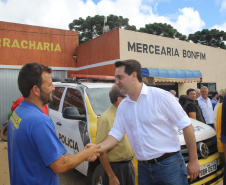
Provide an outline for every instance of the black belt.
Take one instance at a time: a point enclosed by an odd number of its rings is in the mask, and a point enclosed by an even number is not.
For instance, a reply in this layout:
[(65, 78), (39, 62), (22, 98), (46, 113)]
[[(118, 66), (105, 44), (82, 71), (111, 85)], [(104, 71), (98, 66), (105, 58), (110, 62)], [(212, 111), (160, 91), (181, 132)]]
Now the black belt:
[(113, 164), (119, 163), (123, 164), (124, 163), (128, 163), (132, 161), (132, 157), (131, 159), (121, 161), (115, 162), (109, 162)]
[(179, 151), (175, 152), (169, 153), (166, 153), (161, 156), (157, 158), (145, 161), (146, 163), (151, 164), (155, 164), (155, 163), (163, 161), (163, 160), (168, 158), (174, 155), (175, 154), (179, 153)]

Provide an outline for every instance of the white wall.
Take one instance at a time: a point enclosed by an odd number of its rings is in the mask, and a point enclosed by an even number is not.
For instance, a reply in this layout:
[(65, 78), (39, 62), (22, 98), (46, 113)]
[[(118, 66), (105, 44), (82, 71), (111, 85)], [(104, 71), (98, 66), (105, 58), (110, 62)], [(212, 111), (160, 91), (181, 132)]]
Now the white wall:
[[(203, 78), (203, 82), (217, 83), (217, 90), (219, 90), (226, 87), (226, 74), (225, 70), (226, 66), (226, 50), (211, 47), (187, 42), (169, 38), (126, 30), (120, 29), (120, 60), (131, 59), (135, 59), (139, 61), (143, 67), (153, 68), (172, 69), (182, 69), (197, 70), (201, 71)], [(179, 85), (179, 94), (184, 94), (188, 88), (197, 88), (197, 83), (192, 83), (188, 84), (187, 83)], [(183, 51), (197, 53), (200, 55), (202, 54), (203, 57), (192, 58), (188, 58), (187, 55), (183, 55)], [(133, 46), (134, 42), (136, 46), (132, 49), (128, 49), (129, 44)], [(169, 51), (167, 55), (167, 53), (167, 46)], [(164, 48), (166, 52), (164, 54)], [(156, 48), (157, 50), (153, 49)]]

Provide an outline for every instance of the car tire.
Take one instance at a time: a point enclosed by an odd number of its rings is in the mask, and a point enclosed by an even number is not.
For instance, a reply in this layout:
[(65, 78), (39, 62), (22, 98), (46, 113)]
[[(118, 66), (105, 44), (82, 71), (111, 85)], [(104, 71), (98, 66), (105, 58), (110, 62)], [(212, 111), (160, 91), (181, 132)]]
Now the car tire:
[(95, 169), (92, 177), (92, 185), (102, 185), (102, 181), (101, 174), (103, 169), (100, 163)]

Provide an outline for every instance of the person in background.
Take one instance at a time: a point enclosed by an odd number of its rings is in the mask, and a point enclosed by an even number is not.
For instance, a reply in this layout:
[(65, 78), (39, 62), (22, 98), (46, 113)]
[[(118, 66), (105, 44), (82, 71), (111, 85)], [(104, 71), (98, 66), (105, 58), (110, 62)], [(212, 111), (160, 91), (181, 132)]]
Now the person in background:
[[(223, 144), (224, 157), (226, 160), (226, 94), (223, 99), (222, 108), (221, 126), (221, 132), (220, 137), (221, 141)], [(224, 170), (224, 184), (226, 181), (226, 170)], [(226, 169), (226, 164), (224, 161), (224, 169)]]
[[(132, 158), (134, 153), (128, 139), (127, 135), (125, 134), (124, 138), (112, 149), (102, 153), (99, 157), (101, 164), (104, 169), (102, 173), (102, 181), (103, 185), (130, 185), (135, 185), (135, 178), (134, 167), (132, 163)], [(105, 111), (100, 117), (97, 124), (96, 144), (97, 144), (104, 140), (107, 136), (113, 125), (117, 110), (120, 103), (126, 96), (126, 95), (120, 93), (119, 87), (115, 84), (111, 89), (109, 93), (110, 101), (111, 99), (112, 106)]]
[(19, 72), (18, 81), (19, 90), (25, 99), (20, 104), (13, 112), (10, 118), (7, 131), (8, 145), (8, 159), (11, 185), (31, 185), (35, 184), (48, 185), (59, 185), (58, 174), (63, 173), (74, 168), (85, 160), (94, 160), (99, 155), (100, 151), (98, 146), (85, 147), (84, 150), (76, 154), (68, 156), (64, 156), (67, 150), (57, 136), (54, 125), (50, 117), (44, 114), (41, 109), (42, 109), (44, 105), (52, 101), (52, 91), (55, 89), (52, 83), (51, 75), (52, 69), (39, 63), (26, 63)]
[(178, 97), (176, 97), (176, 91), (174, 90), (170, 90), (170, 93), (174, 95), (172, 96), (175, 96), (176, 100), (179, 101)]
[[(193, 127), (189, 118), (175, 98), (168, 92), (158, 88), (153, 87), (149, 87), (142, 83), (142, 76), (141, 65), (138, 61), (130, 59), (131, 60), (119, 61), (115, 63), (116, 68), (115, 75), (115, 83), (120, 88), (120, 92), (128, 96), (119, 104), (113, 126), (105, 140), (98, 144), (103, 151), (113, 148), (123, 138), (125, 133), (126, 133), (138, 161), (138, 177), (139, 185), (155, 184), (182, 185), (187, 185), (188, 183), (187, 174), (189, 174), (191, 183), (196, 179), (200, 172), (200, 168), (198, 160), (195, 136)], [(180, 151), (180, 144), (176, 127), (183, 130), (185, 141), (187, 146), (190, 159), (186, 169), (184, 159)]]
[(187, 96), (185, 95), (181, 95), (179, 99), (179, 102), (183, 109), (184, 109), (184, 106), (187, 99)]
[(196, 93), (194, 89), (191, 88), (187, 90), (187, 99), (185, 103), (184, 108), (185, 111), (189, 117), (199, 121), (205, 123), (205, 120), (203, 116), (202, 111), (199, 106), (198, 103), (198, 101), (196, 99)]
[[(217, 119), (218, 109), (220, 105), (223, 101), (223, 98), (220, 94), (219, 97), (219, 101), (216, 105), (213, 112), (214, 122), (214, 127), (216, 131), (216, 125)], [(222, 106), (221, 105), (221, 107), (222, 107)]]
[[(21, 97), (20, 97), (15, 101), (11, 107), (11, 112), (13, 112), (19, 105), (24, 99), (22, 95)], [(47, 104), (43, 106), (42, 111), (44, 114), (48, 115), (48, 109)]]
[(219, 100), (218, 104), (215, 107), (214, 111), (217, 112), (216, 119), (216, 124), (215, 129), (216, 127), (217, 144), (218, 151), (223, 161), (225, 162), (224, 152), (223, 147), (223, 143), (221, 141), (221, 130), (222, 114), (222, 106), (223, 98), (226, 94), (225, 90), (224, 92), (220, 93), (223, 94), (219, 96)]
[(213, 111), (215, 107), (218, 102), (218, 97), (219, 99), (218, 94), (218, 92), (217, 91), (213, 91), (212, 93), (212, 97), (211, 101), (213, 109)]
[(196, 95), (196, 99), (199, 98), (201, 94), (200, 93), (200, 89), (195, 89)]
[(226, 90), (225, 88), (225, 90), (221, 89), (219, 92), (219, 97), (218, 95), (219, 99), (219, 100), (215, 107), (213, 112), (214, 122), (214, 127), (216, 131), (216, 129), (217, 116), (219, 105), (223, 102), (223, 98), (225, 94)]
[(209, 92), (207, 87), (206, 86), (202, 86), (200, 91), (201, 95), (197, 100), (198, 100), (199, 107), (201, 108), (203, 115), (204, 118), (206, 123), (207, 124), (213, 128), (214, 128), (213, 111), (211, 100), (207, 96)]

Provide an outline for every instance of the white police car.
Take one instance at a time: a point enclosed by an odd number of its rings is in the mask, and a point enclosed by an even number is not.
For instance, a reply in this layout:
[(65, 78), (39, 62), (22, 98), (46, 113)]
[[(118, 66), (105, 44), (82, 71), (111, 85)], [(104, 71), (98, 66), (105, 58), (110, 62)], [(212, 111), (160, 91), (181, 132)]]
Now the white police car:
[[(83, 150), (84, 146), (89, 143), (95, 143), (96, 136), (97, 122), (98, 117), (111, 105), (109, 97), (109, 92), (113, 84), (114, 77), (89, 75), (74, 75), (74, 80), (66, 82), (54, 82), (55, 90), (53, 93), (53, 101), (48, 105), (49, 111), (49, 115), (52, 119), (55, 125), (56, 132), (59, 138), (67, 149), (69, 151), (64, 155), (71, 155), (80, 151)], [(199, 161), (201, 168), (201, 172), (198, 178), (192, 183), (193, 185), (210, 184), (215, 184), (223, 179), (223, 175), (224, 165), (217, 151), (216, 136), (215, 131), (210, 127), (198, 121), (191, 119), (195, 132), (197, 144)], [(86, 161), (75, 168), (88, 177), (87, 185), (101, 184), (100, 171), (100, 163), (98, 159), (94, 162), (88, 162)], [(187, 164), (189, 158), (182, 131), (178, 129), (181, 147), (181, 151)], [(138, 175), (137, 166), (137, 160), (134, 159), (136, 178), (136, 184), (138, 184), (137, 175)]]

